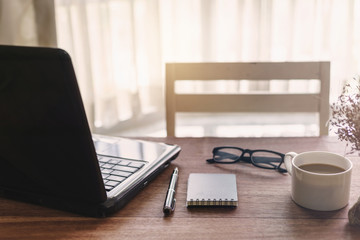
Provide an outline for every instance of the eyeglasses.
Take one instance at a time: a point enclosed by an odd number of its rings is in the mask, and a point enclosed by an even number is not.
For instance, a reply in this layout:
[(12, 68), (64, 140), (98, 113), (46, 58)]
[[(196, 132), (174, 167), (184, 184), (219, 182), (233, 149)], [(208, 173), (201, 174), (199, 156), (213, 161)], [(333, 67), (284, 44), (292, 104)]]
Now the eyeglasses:
[(249, 163), (251, 163), (255, 166), (260, 168), (269, 169), (273, 169), (283, 173), (287, 172), (287, 170), (281, 167), (282, 162), (283, 164), (285, 154), (269, 150), (254, 150), (238, 148), (238, 147), (223, 146), (214, 148), (212, 152), (214, 158), (206, 160), (209, 163), (213, 163), (230, 164), (242, 161)]

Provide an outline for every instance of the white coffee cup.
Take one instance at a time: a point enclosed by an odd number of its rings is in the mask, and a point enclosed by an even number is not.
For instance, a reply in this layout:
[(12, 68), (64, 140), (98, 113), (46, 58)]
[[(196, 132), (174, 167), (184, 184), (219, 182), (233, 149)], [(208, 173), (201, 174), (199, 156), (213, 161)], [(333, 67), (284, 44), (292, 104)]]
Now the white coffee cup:
[[(313, 210), (326, 211), (338, 210), (346, 206), (349, 201), (351, 178), (352, 166), (352, 162), (347, 158), (340, 155), (328, 152), (312, 151), (314, 152), (306, 152), (298, 154), (293, 152), (285, 154), (284, 163), (289, 174), (291, 175), (292, 179), (291, 195), (294, 202), (303, 207), (308, 208)], [(307, 164), (321, 164), (330, 165), (342, 168), (343, 170), (336, 173), (321, 173), (313, 171), (309, 171), (299, 168)]]

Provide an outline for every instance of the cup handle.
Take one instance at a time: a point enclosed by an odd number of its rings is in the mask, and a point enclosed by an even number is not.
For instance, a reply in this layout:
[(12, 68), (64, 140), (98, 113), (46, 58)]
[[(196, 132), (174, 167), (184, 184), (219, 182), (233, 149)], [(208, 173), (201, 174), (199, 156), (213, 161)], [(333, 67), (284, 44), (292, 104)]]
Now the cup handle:
[(288, 152), (290, 153), (286, 153), (284, 159), (285, 166), (290, 176), (291, 174), (292, 176), (292, 159), (298, 154), (294, 152)]

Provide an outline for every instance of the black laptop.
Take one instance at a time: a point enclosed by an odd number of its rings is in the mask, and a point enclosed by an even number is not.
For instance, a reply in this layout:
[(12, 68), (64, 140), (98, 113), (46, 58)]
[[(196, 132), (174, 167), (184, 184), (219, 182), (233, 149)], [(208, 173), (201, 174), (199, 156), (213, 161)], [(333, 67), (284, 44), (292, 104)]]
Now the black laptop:
[(114, 137), (91, 135), (74, 71), (70, 57), (64, 50), (53, 48), (7, 46), (0, 46), (0, 196), (39, 204), (87, 215), (100, 217), (107, 216), (123, 207), (132, 198), (151, 180), (174, 160), (180, 152), (180, 147), (176, 145)]

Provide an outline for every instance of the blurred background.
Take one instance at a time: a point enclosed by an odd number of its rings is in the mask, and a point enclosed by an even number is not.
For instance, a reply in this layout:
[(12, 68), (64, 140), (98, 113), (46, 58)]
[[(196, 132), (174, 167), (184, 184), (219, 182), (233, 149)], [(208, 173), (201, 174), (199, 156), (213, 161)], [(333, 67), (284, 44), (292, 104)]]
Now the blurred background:
[[(156, 0), (0, 0), (0, 44), (47, 46), (60, 47), (69, 52), (72, 57), (89, 121), (93, 132), (98, 133), (125, 136), (148, 136), (161, 137), (166, 136), (165, 123), (165, 97), (164, 90), (166, 62), (226, 62), (291, 61), (331, 61), (331, 69), (330, 102), (335, 101), (345, 83), (360, 72), (360, 0)], [(177, 114), (177, 121), (181, 128), (179, 136), (226, 136), (230, 137), (245, 136), (314, 136), (318, 132), (317, 115), (312, 113), (292, 114), (236, 113), (207, 114), (208, 113)], [(268, 92), (299, 93), (320, 91), (318, 82), (279, 81), (275, 80), (254, 83), (246, 80), (227, 82), (219, 80), (210, 84), (186, 82), (176, 86), (176, 92), (216, 92), (245, 93)]]

